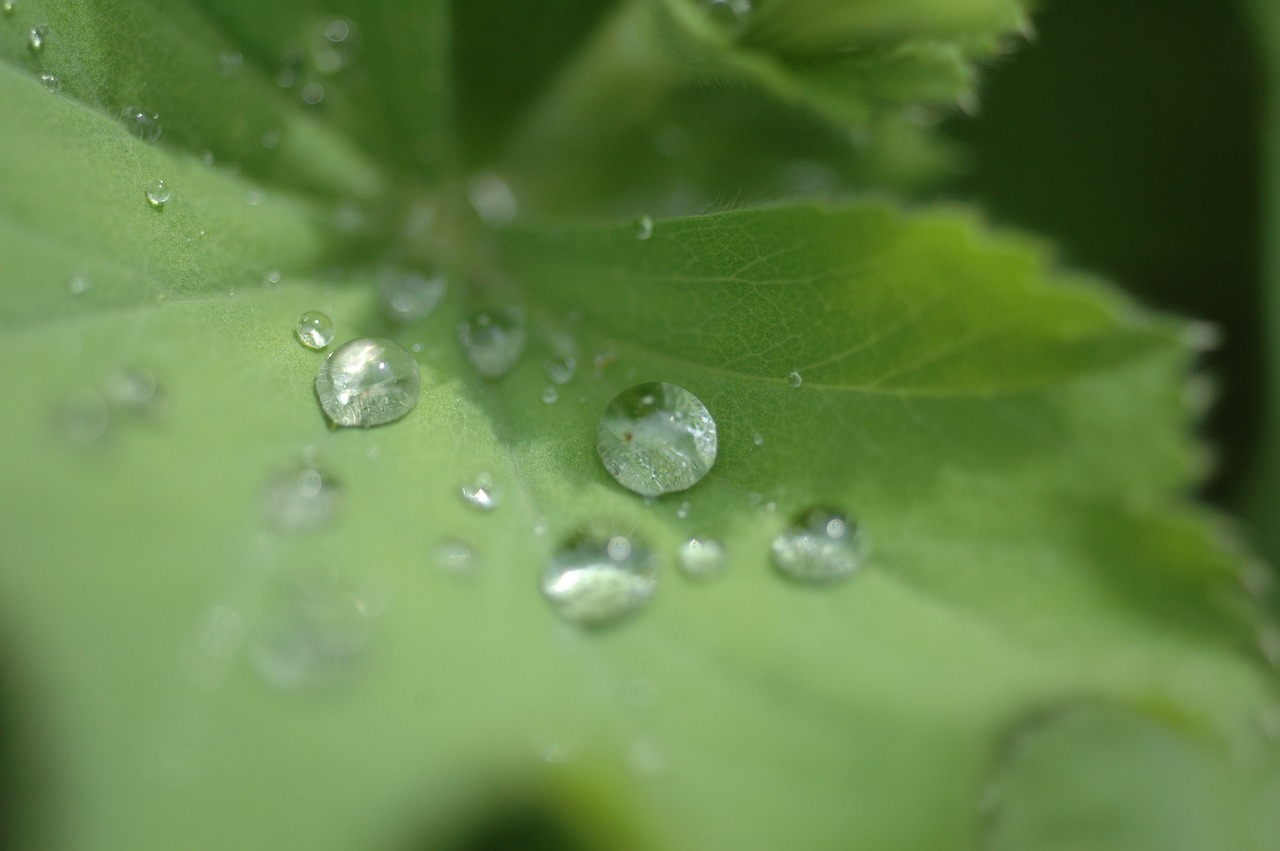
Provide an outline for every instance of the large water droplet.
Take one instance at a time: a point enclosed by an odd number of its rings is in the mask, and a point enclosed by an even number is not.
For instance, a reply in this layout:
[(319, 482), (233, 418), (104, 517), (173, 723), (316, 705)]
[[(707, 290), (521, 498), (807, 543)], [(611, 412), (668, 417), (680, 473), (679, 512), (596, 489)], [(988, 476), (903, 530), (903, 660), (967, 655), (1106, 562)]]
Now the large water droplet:
[(301, 314), (295, 326), (295, 333), (299, 341), (306, 347), (313, 350), (322, 350), (332, 342), (335, 336), (335, 325), (327, 314), (317, 311), (308, 311)]
[(263, 509), (269, 524), (278, 531), (294, 532), (318, 529), (329, 525), (340, 513), (342, 500), (340, 487), (316, 467), (306, 466), (278, 474), (269, 481), (263, 494)]
[(396, 268), (387, 268), (380, 274), (379, 289), (385, 313), (392, 320), (405, 324), (417, 322), (428, 316), (436, 307), (446, 291), (446, 277), (438, 272), (426, 273)]
[(459, 324), (457, 332), (466, 357), (476, 371), (486, 378), (496, 379), (505, 375), (514, 367), (524, 348), (526, 337), (523, 311), (513, 307), (499, 310), (482, 312)]
[(544, 594), (564, 619), (583, 626), (600, 626), (612, 623), (644, 606), (652, 598), (657, 582), (657, 562), (643, 546), (625, 536), (599, 537), (580, 533), (572, 537), (557, 550), (544, 572), (541, 585)]
[(417, 362), (403, 346), (384, 338), (358, 338), (342, 345), (329, 355), (319, 368), (316, 378), (316, 392), (324, 412), (335, 425), (347, 427), (371, 427), (394, 421), (406, 415), (416, 404), (420, 395), (421, 381)]
[(145, 190), (145, 196), (147, 201), (150, 206), (157, 210), (161, 210), (171, 200), (172, 192), (163, 179), (157, 179), (148, 185)]
[(500, 501), (493, 478), (489, 473), (481, 472), (473, 479), (460, 487), (460, 494), (466, 503), (483, 511), (490, 511), (496, 508)]
[(152, 113), (135, 106), (128, 106), (120, 111), (119, 116), (126, 129), (136, 137), (146, 142), (155, 142), (162, 134), (162, 128), (159, 122), (159, 114)]
[(682, 543), (677, 552), (677, 562), (682, 572), (691, 579), (704, 580), (718, 577), (724, 573), (727, 563), (725, 547), (718, 539), (705, 537), (693, 537)]
[(636, 238), (640, 240), (647, 240), (652, 237), (654, 230), (654, 223), (652, 218), (648, 215), (641, 215), (634, 220), (633, 227)]
[(792, 526), (777, 536), (771, 546), (772, 561), (777, 569), (791, 579), (808, 583), (825, 583), (848, 579), (861, 568), (863, 561), (863, 536), (859, 525), (847, 515), (835, 509), (819, 506), (804, 512), (796, 518)]
[(716, 425), (709, 412), (699, 399), (683, 388), (667, 383), (652, 382), (635, 386), (618, 395), (605, 409), (598, 428), (597, 451), (608, 472), (623, 486), (646, 497), (688, 489), (705, 476), (715, 461), (717, 450)]

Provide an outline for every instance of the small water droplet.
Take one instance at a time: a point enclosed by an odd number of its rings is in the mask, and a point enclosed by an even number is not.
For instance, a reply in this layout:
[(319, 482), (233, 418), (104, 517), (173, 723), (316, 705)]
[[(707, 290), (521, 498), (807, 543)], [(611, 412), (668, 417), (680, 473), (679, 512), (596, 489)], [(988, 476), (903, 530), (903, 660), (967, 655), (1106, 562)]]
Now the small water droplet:
[(652, 382), (635, 386), (614, 397), (602, 415), (597, 434), (597, 451), (607, 471), (623, 486), (644, 496), (655, 496), (692, 487), (708, 473), (715, 461), (717, 450), (717, 435), (715, 422), (702, 402), (686, 389), (667, 383)]
[(633, 226), (636, 238), (640, 240), (647, 240), (652, 237), (654, 230), (654, 223), (652, 218), (648, 214), (637, 217), (634, 221)]
[(264, 195), (262, 191), (257, 189), (246, 190), (245, 197), (246, 204), (250, 206), (260, 206), (264, 199)]
[(383, 270), (379, 277), (379, 290), (384, 311), (388, 318), (399, 323), (408, 324), (418, 322), (432, 313), (445, 293), (447, 285), (445, 276), (438, 272), (421, 272), (390, 267)]
[(619, 356), (616, 350), (611, 346), (602, 349), (594, 354), (592, 360), (593, 368), (597, 376), (602, 375), (605, 369), (615, 364), (618, 360)]
[(369, 619), (360, 609), (357, 593), (339, 576), (330, 572), (317, 571), (302, 576), (279, 590), (269, 604), (268, 612), (249, 651), (249, 657), (253, 668), (263, 680), (273, 687), (290, 690), (331, 680), (349, 669), (363, 652), (368, 642)]
[(702, 0), (703, 6), (709, 17), (731, 37), (736, 37), (744, 33), (749, 23), (753, 8), (751, 0)]
[(719, 540), (707, 537), (691, 537), (680, 546), (677, 552), (677, 562), (683, 574), (691, 579), (702, 580), (717, 578), (724, 573), (727, 563), (725, 547)]
[(771, 555), (774, 566), (788, 578), (807, 583), (825, 583), (843, 580), (853, 576), (863, 565), (863, 536), (859, 525), (847, 515), (834, 509), (819, 506), (808, 510), (797, 517), (792, 526), (778, 535), (771, 545)]
[(752, 438), (753, 444), (758, 447), (763, 445), (764, 441), (763, 435), (759, 433), (755, 433)]
[(323, 101), (325, 96), (325, 90), (321, 83), (313, 81), (305, 85), (302, 90), (301, 97), (304, 102), (309, 105), (317, 105)]
[(570, 382), (576, 373), (577, 363), (573, 357), (565, 356), (549, 360), (545, 365), (545, 371), (547, 375), (555, 384), (564, 385)]
[(677, 518), (682, 520), (687, 519), (691, 514), (692, 507), (690, 502), (684, 500), (676, 511)]
[(408, 414), (417, 404), (421, 388), (419, 368), (411, 353), (394, 341), (381, 338), (358, 338), (344, 344), (331, 353), (321, 365), (316, 376), (316, 392), (324, 412), (335, 425), (346, 427), (371, 427), (391, 422)]
[(110, 414), (106, 399), (97, 392), (87, 390), (75, 393), (62, 404), (60, 417), (63, 433), (74, 443), (85, 445), (92, 444), (104, 436), (108, 428)]
[(570, 538), (556, 551), (544, 572), (541, 584), (543, 593), (563, 618), (575, 624), (591, 627), (612, 623), (648, 604), (656, 588), (657, 562), (643, 546), (625, 536), (617, 535), (605, 538), (580, 533)]
[(492, 476), (486, 472), (481, 472), (472, 480), (460, 487), (460, 494), (466, 503), (482, 511), (490, 511), (498, 507), (500, 500)]
[(486, 378), (496, 379), (505, 375), (513, 368), (523, 351), (526, 338), (524, 313), (519, 308), (511, 307), (499, 310), (480, 312), (458, 325), (457, 333), (459, 341), (468, 360), (476, 371)]
[(107, 380), (106, 389), (108, 399), (115, 405), (140, 411), (148, 409), (158, 398), (159, 384), (155, 375), (148, 369), (136, 367), (114, 371)]
[(351, 21), (340, 18), (320, 22), (311, 41), (309, 50), (311, 63), (320, 74), (330, 75), (343, 71), (354, 63), (358, 55), (360, 43), (358, 32)]
[(218, 60), (218, 69), (221, 76), (226, 77), (230, 77), (239, 73), (243, 66), (244, 62), (244, 58), (242, 54), (238, 52), (227, 52), (219, 55)]
[(469, 180), (466, 186), (466, 193), (472, 207), (484, 222), (492, 226), (499, 226), (507, 224), (514, 220), (518, 213), (518, 203), (508, 183), (496, 173), (485, 171), (477, 174)]
[(42, 51), (46, 43), (48, 36), (48, 29), (44, 26), (32, 27), (28, 34), (28, 46), (32, 52), (37, 53)]
[(81, 272), (75, 272), (68, 281), (68, 289), (71, 294), (77, 296), (82, 295), (88, 291), (92, 286), (91, 281), (85, 273)]
[(545, 517), (540, 517), (535, 520), (532, 530), (535, 537), (544, 537), (549, 533), (550, 527), (548, 522)]
[(464, 541), (453, 539), (442, 542), (436, 549), (435, 556), (436, 566), (442, 571), (450, 575), (464, 576), (473, 574), (476, 568), (476, 557), (473, 548)]
[(61, 80), (55, 75), (51, 73), (45, 72), (40, 74), (40, 80), (43, 85), (49, 92), (54, 93), (61, 91), (62, 85)]
[(801, 386), (803, 382), (803, 379), (800, 373), (796, 371), (792, 371), (788, 377), (789, 384), (793, 387), (797, 388)]
[(171, 200), (172, 192), (163, 179), (157, 179), (147, 186), (145, 192), (145, 196), (148, 203), (151, 207), (157, 210), (163, 209), (167, 203)]
[(119, 117), (125, 127), (131, 134), (145, 142), (154, 142), (159, 139), (162, 134), (162, 128), (159, 122), (159, 114), (152, 113), (135, 106), (127, 106), (119, 112)]
[(11, 15), (16, 9), (16, 4), (15, 0), (3, 0), (0, 4), (0, 11), (5, 15)]
[(317, 311), (308, 311), (301, 314), (295, 326), (295, 334), (300, 343), (308, 349), (321, 350), (325, 348), (335, 339), (335, 325), (327, 314)]
[(295, 532), (325, 528), (339, 515), (342, 503), (341, 488), (317, 467), (308, 465), (283, 472), (270, 479), (264, 491), (263, 502), (264, 512), (269, 524), (278, 531)]
[(544, 387), (541, 395), (541, 399), (544, 403), (549, 405), (557, 402), (559, 398), (559, 392), (553, 385), (548, 385)]

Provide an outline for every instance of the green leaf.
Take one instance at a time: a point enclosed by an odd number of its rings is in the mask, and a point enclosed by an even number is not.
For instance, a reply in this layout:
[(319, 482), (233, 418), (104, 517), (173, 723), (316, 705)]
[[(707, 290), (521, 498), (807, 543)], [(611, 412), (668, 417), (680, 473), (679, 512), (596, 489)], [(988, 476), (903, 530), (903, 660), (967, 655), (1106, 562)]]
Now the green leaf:
[[(534, 830), (589, 848), (1028, 847), (1049, 833), (1064, 847), (1159, 847), (1166, 835), (1204, 837), (1212, 848), (1263, 848), (1273, 824), (1246, 831), (1247, 798), (1275, 788), (1277, 685), (1254, 641), (1274, 649), (1274, 635), (1237, 588), (1244, 559), (1186, 494), (1199, 476), (1184, 385), (1191, 358), (1181, 322), (1143, 312), (1102, 283), (1062, 270), (1038, 242), (985, 228), (973, 214), (862, 196), (660, 219), (648, 239), (599, 209), (625, 207), (626, 150), (599, 192), (547, 185), (510, 225), (486, 224), (463, 201), (472, 173), (496, 155), (468, 148), (484, 126), (511, 135), (500, 161), (517, 189), (541, 182), (526, 141), (572, 136), (558, 92), (592, 63), (540, 64), (535, 80), (498, 103), (538, 102), (519, 120), (457, 104), (451, 67), (473, 99), (511, 79), (461, 58), (485, 32), (466, 11), (452, 36), (441, 5), (352, 7), (359, 59), (328, 77), (314, 110), (278, 74), (331, 14), (317, 4), (30, 3), (1, 19), (0, 101), (13, 119), (0, 126), (0, 361), (6, 364), (0, 450), (0, 603), (11, 741), (22, 741), (26, 812), (8, 837), (16, 847), (469, 847), (535, 840)], [(598, 414), (619, 390), (648, 379), (684, 385), (709, 406), (721, 436), (716, 467), (690, 491), (645, 501), (615, 484), (594, 454)], [(318, 308), (335, 319), (340, 337), (391, 336), (418, 352), (424, 392), (408, 417), (379, 429), (332, 430), (321, 416), (312, 382), (323, 357), (292, 338), (298, 314)], [(659, 592), (646, 611), (590, 632), (560, 621), (538, 591), (541, 572), (561, 543), (583, 527), (629, 537), (661, 561)], [(796, 513), (819, 503), (851, 512), (870, 542), (864, 569), (847, 583), (818, 589), (784, 581), (768, 561), (770, 543)], [(522, 306), (531, 342), (514, 372), (495, 382), (477, 377), (456, 342), (456, 325), (474, 309)], [(446, 271), (450, 292), (422, 323), (397, 327), (381, 314), (376, 286), (385, 268)], [(888, 42), (939, 39), (964, 55), (970, 32), (988, 32), (984, 8), (927, 29), (884, 3), (838, 25), (879, 28)], [(675, 547), (692, 533), (720, 537), (730, 554), (727, 574), (715, 583), (688, 582), (674, 566)], [(583, 23), (545, 25), (549, 44), (591, 50), (652, 31), (619, 28), (629, 6)], [(1114, 830), (1088, 786), (1117, 741), (1123, 769)], [(116, 116), (144, 94), (166, 128), (157, 145), (130, 137)], [(482, 471), (494, 476), (500, 505), (478, 512), (458, 495)], [(836, 195), (886, 174), (849, 150)], [(778, 57), (831, 47), (778, 22)], [(768, 156), (746, 154), (703, 189), (793, 150), (781, 134)], [(312, 463), (327, 477), (323, 496), (298, 503), (297, 471)], [(741, 153), (712, 132), (689, 142), (704, 161)], [(162, 176), (173, 191), (162, 210), (147, 204), (143, 189)], [(750, 120), (798, 113), (735, 98)], [(558, 385), (545, 365), (568, 356), (578, 370)], [(39, 54), (22, 43), (30, 26), (49, 27)], [(810, 117), (796, 138), (828, 154)], [(606, 164), (613, 136), (585, 143)], [(57, 73), (62, 93), (45, 92), (36, 74)], [(1191, 807), (1181, 771), (1204, 790)], [(228, 50), (244, 63), (224, 77)]]

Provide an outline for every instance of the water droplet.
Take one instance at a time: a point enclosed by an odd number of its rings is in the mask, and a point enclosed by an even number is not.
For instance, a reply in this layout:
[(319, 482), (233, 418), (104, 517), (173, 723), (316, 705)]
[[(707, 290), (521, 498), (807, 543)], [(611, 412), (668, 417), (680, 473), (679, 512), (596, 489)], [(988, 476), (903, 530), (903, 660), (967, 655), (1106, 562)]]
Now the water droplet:
[(559, 392), (554, 386), (548, 385), (544, 387), (541, 395), (541, 399), (544, 403), (549, 405), (557, 402), (559, 398)]
[(54, 93), (61, 91), (62, 85), (61, 80), (55, 75), (51, 73), (45, 72), (40, 74), (39, 80), (49, 92)]
[(499, 505), (499, 499), (492, 476), (485, 472), (481, 472), (473, 480), (461, 486), (460, 493), (466, 503), (483, 511), (491, 511)]
[(172, 197), (171, 191), (163, 179), (157, 179), (151, 183), (146, 187), (145, 194), (146, 199), (149, 205), (157, 210), (162, 210)]
[(764, 442), (764, 437), (759, 433), (755, 433), (752, 438), (754, 446), (762, 446)]
[(256, 189), (246, 190), (245, 197), (246, 204), (250, 206), (260, 206), (264, 199), (263, 191)]
[(544, 537), (549, 533), (550, 527), (548, 522), (545, 517), (540, 517), (536, 519), (532, 528), (533, 534), (537, 537)]
[(653, 382), (635, 386), (618, 395), (606, 408), (601, 418), (597, 435), (597, 451), (607, 471), (623, 486), (644, 496), (655, 496), (692, 487), (706, 475), (715, 461), (717, 450), (716, 425), (706, 407), (689, 391), (672, 384)]
[(379, 275), (379, 289), (384, 310), (389, 319), (404, 324), (418, 322), (433, 312), (446, 290), (446, 277), (438, 272), (425, 273), (394, 268), (387, 268)]
[(510, 187), (505, 180), (494, 172), (480, 172), (470, 179), (466, 186), (466, 194), (473, 208), (485, 223), (494, 226), (506, 225), (515, 219), (518, 213), (518, 203)]
[(799, 388), (802, 385), (803, 379), (800, 373), (796, 371), (792, 371), (788, 377), (789, 384), (793, 387)]
[(244, 58), (242, 54), (238, 52), (228, 52), (221, 54), (218, 58), (218, 69), (221, 76), (226, 77), (230, 77), (239, 73), (243, 66), (244, 62)]
[(146, 142), (154, 142), (159, 139), (162, 134), (162, 128), (159, 122), (159, 114), (150, 113), (136, 106), (128, 106), (120, 111), (119, 116), (126, 129), (134, 136)]
[(753, 9), (751, 0), (702, 0), (705, 9), (709, 17), (729, 35), (735, 37), (740, 36), (746, 30)]
[(691, 579), (704, 580), (718, 577), (724, 573), (727, 564), (725, 548), (717, 539), (705, 537), (692, 537), (679, 546), (677, 553), (677, 562), (682, 572)]
[(315, 466), (305, 466), (280, 473), (269, 481), (265, 489), (263, 500), (264, 512), (270, 525), (278, 531), (295, 532), (318, 529), (329, 525), (339, 514), (342, 502), (341, 488)]
[(554, 554), (543, 575), (541, 585), (543, 593), (564, 619), (582, 626), (600, 626), (614, 622), (644, 606), (651, 598), (656, 587), (657, 573), (656, 561), (645, 548), (627, 537), (618, 535), (607, 538), (578, 534), (566, 541)]
[(31, 51), (37, 53), (42, 51), (46, 43), (48, 35), (48, 29), (44, 26), (32, 27), (28, 34), (28, 45)]
[(635, 219), (633, 225), (636, 238), (640, 240), (647, 240), (652, 237), (654, 230), (654, 223), (652, 218), (648, 215), (641, 215)]
[(599, 351), (594, 355), (592, 361), (594, 370), (597, 376), (602, 375), (604, 370), (616, 363), (619, 357), (617, 351), (610, 346)]
[(684, 500), (676, 511), (677, 518), (682, 520), (686, 519), (690, 516), (692, 507), (690, 502)]
[(136, 410), (144, 410), (157, 400), (159, 385), (155, 375), (149, 370), (142, 368), (130, 368), (116, 371), (107, 379), (106, 390), (108, 399), (115, 405)]
[(61, 423), (63, 431), (67, 438), (76, 443), (84, 445), (92, 444), (102, 438), (106, 433), (110, 416), (107, 401), (98, 393), (91, 391), (82, 391), (73, 395), (63, 403), (61, 410)]
[(360, 40), (354, 24), (346, 19), (336, 18), (320, 23), (310, 45), (310, 58), (312, 64), (319, 73), (328, 75), (337, 73), (351, 66), (358, 55)]
[(519, 308), (512, 307), (499, 310), (482, 312), (459, 324), (457, 334), (465, 355), (475, 370), (486, 378), (496, 379), (505, 375), (513, 368), (523, 351), (526, 338), (524, 314)]
[(445, 573), (461, 576), (473, 574), (476, 568), (476, 558), (473, 548), (466, 542), (454, 539), (442, 542), (436, 549), (435, 558), (437, 567)]
[(327, 347), (335, 338), (335, 325), (327, 314), (317, 311), (308, 311), (301, 314), (295, 326), (295, 333), (298, 340), (307, 348), (314, 350), (321, 350)]
[(309, 105), (317, 105), (323, 101), (325, 96), (325, 90), (321, 83), (313, 81), (304, 86), (301, 97), (304, 102)]
[(403, 346), (384, 338), (358, 338), (344, 344), (331, 353), (320, 366), (315, 381), (317, 395), (324, 412), (335, 425), (346, 427), (371, 427), (391, 422), (405, 416), (414, 408), (420, 395), (421, 381), (417, 362)]
[(268, 614), (249, 652), (251, 664), (261, 678), (275, 688), (294, 689), (330, 680), (347, 670), (366, 648), (369, 631), (369, 619), (360, 609), (358, 596), (337, 574), (317, 572), (299, 578), (279, 591), (269, 605)]
[(77, 296), (82, 295), (90, 289), (92, 285), (90, 280), (86, 274), (82, 272), (76, 272), (70, 278), (68, 284), (68, 289), (71, 294)]
[(0, 12), (6, 15), (11, 15), (16, 9), (16, 4), (15, 0), (3, 0), (0, 4)]
[(861, 568), (863, 561), (863, 536), (858, 524), (842, 512), (826, 507), (815, 507), (798, 516), (792, 526), (777, 536), (771, 546), (772, 562), (777, 569), (790, 578), (807, 583), (824, 583), (848, 579)]
[(555, 384), (564, 385), (570, 382), (576, 373), (577, 363), (573, 357), (565, 356), (549, 360), (545, 365), (545, 371), (548, 376)]

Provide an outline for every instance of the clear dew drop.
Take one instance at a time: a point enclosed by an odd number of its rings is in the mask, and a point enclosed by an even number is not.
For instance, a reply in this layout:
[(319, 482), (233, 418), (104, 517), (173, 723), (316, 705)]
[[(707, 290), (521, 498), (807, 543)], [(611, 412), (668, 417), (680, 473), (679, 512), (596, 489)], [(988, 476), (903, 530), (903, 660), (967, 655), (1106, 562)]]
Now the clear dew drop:
[(62, 82), (57, 76), (51, 73), (45, 72), (38, 75), (42, 84), (49, 92), (54, 93), (60, 92), (62, 88)]
[(492, 476), (486, 472), (481, 472), (470, 481), (462, 485), (459, 490), (461, 496), (467, 504), (481, 511), (493, 511), (501, 502)]
[(280, 532), (299, 532), (319, 529), (330, 525), (339, 515), (342, 505), (341, 487), (317, 467), (308, 465), (282, 472), (269, 480), (263, 492), (263, 509), (268, 525)]
[(792, 371), (788, 377), (788, 382), (792, 387), (797, 388), (801, 386), (803, 382), (803, 379), (800, 373), (796, 371)]
[(421, 388), (419, 368), (411, 353), (394, 341), (381, 338), (358, 338), (344, 344), (331, 353), (321, 365), (316, 376), (316, 392), (324, 412), (335, 425), (346, 427), (371, 427), (394, 421), (408, 414), (417, 404)]
[(862, 567), (864, 556), (863, 536), (860, 526), (846, 514), (833, 508), (818, 506), (804, 512), (795, 518), (793, 525), (778, 535), (770, 546), (773, 565), (786, 576), (799, 582), (815, 584), (835, 582), (850, 578)]
[(308, 311), (301, 314), (295, 325), (295, 334), (300, 343), (308, 349), (321, 350), (333, 342), (335, 335), (335, 327), (333, 322), (327, 314), (319, 311)]
[(544, 368), (549, 379), (557, 385), (564, 385), (569, 383), (576, 373), (577, 367), (576, 359), (570, 356), (562, 356), (547, 361)]
[(119, 116), (126, 129), (134, 136), (146, 142), (156, 142), (162, 134), (162, 128), (159, 122), (159, 115), (135, 106), (127, 106), (119, 112)]
[(151, 207), (157, 210), (163, 209), (167, 203), (172, 199), (172, 194), (171, 190), (163, 179), (157, 179), (148, 185), (145, 190), (145, 196), (148, 203)]
[(689, 390), (667, 383), (652, 382), (634, 386), (620, 394), (607, 406), (601, 418), (597, 434), (597, 451), (607, 471), (624, 487), (645, 496), (655, 496), (692, 487), (708, 473), (716, 459), (717, 447), (716, 425), (706, 407)]
[(705, 580), (719, 577), (724, 573), (727, 563), (725, 547), (719, 540), (707, 537), (692, 537), (681, 544), (677, 552), (677, 563), (683, 575), (696, 580)]
[(44, 26), (37, 26), (29, 30), (27, 42), (29, 49), (34, 53), (40, 53), (45, 46), (48, 36), (48, 29)]
[(520, 358), (526, 342), (525, 320), (523, 312), (518, 308), (510, 307), (504, 309), (479, 312), (458, 325), (457, 336), (467, 360), (476, 371), (485, 378), (494, 379), (500, 378), (510, 372)]
[(389, 319), (402, 324), (410, 324), (420, 321), (432, 313), (444, 295), (447, 287), (446, 276), (437, 272), (424, 272), (387, 267), (379, 276), (379, 291), (384, 312)]
[(702, 4), (708, 16), (730, 36), (736, 37), (742, 34), (747, 28), (753, 8), (751, 0), (702, 0)]
[(634, 540), (621, 535), (603, 537), (580, 533), (570, 538), (555, 552), (542, 577), (541, 586), (543, 593), (563, 619), (575, 624), (592, 627), (613, 623), (643, 607), (652, 597), (657, 583), (657, 563), (647, 549)]
[(436, 547), (434, 559), (437, 568), (447, 574), (457, 576), (468, 576), (473, 575), (477, 567), (477, 559), (473, 548), (465, 542), (457, 539), (451, 539), (442, 542)]
[(690, 501), (683, 501), (677, 510), (676, 514), (677, 518), (683, 520), (688, 519), (692, 512), (692, 507)]
[(633, 223), (633, 229), (636, 238), (640, 240), (648, 240), (653, 236), (654, 230), (654, 220), (648, 215), (641, 215), (636, 218)]

